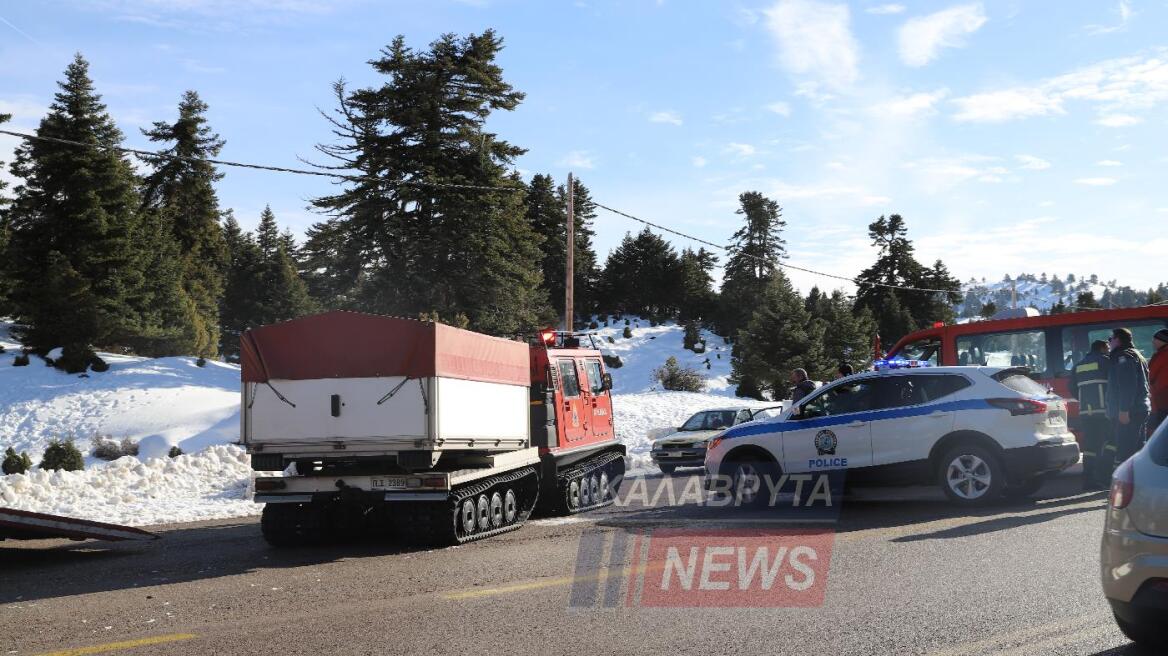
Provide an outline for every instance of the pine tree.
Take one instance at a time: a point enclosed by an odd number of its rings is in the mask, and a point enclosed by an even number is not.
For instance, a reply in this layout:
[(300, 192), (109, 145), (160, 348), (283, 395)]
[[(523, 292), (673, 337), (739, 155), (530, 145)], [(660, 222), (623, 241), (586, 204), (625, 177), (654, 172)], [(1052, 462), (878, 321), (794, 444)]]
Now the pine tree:
[(757, 192), (745, 192), (739, 196), (741, 207), (736, 213), (744, 217), (745, 225), (735, 232), (727, 249), (729, 254), (723, 277), (720, 301), (721, 308), (718, 324), (724, 335), (732, 337), (750, 320), (755, 307), (777, 273), (779, 262), (785, 254), (785, 243), (780, 234), (785, 226), (778, 203)]
[[(876, 319), (884, 343), (891, 344), (909, 332), (927, 324), (938, 321), (951, 322), (954, 316), (952, 306), (960, 301), (960, 282), (951, 275), (940, 259), (931, 268), (922, 266), (915, 258), (913, 245), (907, 236), (907, 228), (904, 220), (898, 213), (887, 217), (882, 216), (869, 225), (869, 235), (878, 250), (878, 260), (857, 277), (858, 289), (855, 305), (856, 310), (867, 308)], [(935, 290), (940, 292), (918, 291), (901, 287)]]
[(982, 306), (980, 312), (980, 316), (985, 319), (991, 319), (997, 312), (997, 307), (995, 303), (991, 301)]
[[(408, 317), (433, 312), (444, 318), (466, 315), (476, 330), (500, 334), (532, 329), (547, 322), (551, 312), (539, 268), (541, 240), (525, 219), (521, 181), (509, 172), (515, 159), (525, 151), (484, 130), (492, 111), (515, 109), (524, 96), (505, 82), (496, 60), (503, 41), (491, 30), (463, 38), (445, 34), (424, 51), (413, 51), (399, 35), (371, 65), (385, 80), (381, 85), (349, 91), (339, 82), (334, 88), (340, 106), (330, 119), (340, 143), (319, 147), (339, 168), (354, 169), (371, 180), (346, 184), (340, 193), (316, 199), (313, 205), (336, 221), (328, 232), (329, 244), (308, 244), (308, 259), (337, 245), (338, 239), (361, 240), (360, 267), (349, 274), (356, 285), (356, 308)], [(324, 280), (334, 282), (346, 279), (334, 270), (341, 264), (325, 264)], [(456, 185), (501, 188), (498, 192)]]
[(831, 379), (839, 364), (848, 363), (857, 371), (868, 368), (872, 360), (872, 344), (878, 328), (870, 312), (865, 308), (855, 313), (852, 300), (836, 289), (830, 296), (821, 295), (816, 303), (807, 303), (812, 317), (821, 321), (823, 326), (823, 347), (826, 370), (810, 373), (824, 379)]
[[(9, 220), (4, 210), (8, 202), (7, 196), (3, 193), (7, 186), (7, 182), (0, 178), (0, 316), (7, 316), (11, 314), (8, 298), (10, 293), (11, 279), (6, 270), (6, 265), (9, 261), (10, 257), (7, 250), (10, 239), (10, 233)], [(10, 114), (0, 113), (0, 125), (12, 119)], [(4, 166), (4, 162), (0, 162), (0, 167)]]
[(607, 307), (620, 312), (636, 314), (643, 317), (673, 317), (678, 313), (680, 297), (680, 261), (672, 246), (664, 239), (646, 228), (635, 236), (627, 233), (621, 244), (610, 253), (601, 276), (601, 285)]
[(680, 319), (684, 321), (691, 320), (711, 322), (717, 312), (718, 296), (712, 287), (713, 283), (712, 273), (718, 262), (718, 257), (701, 247), (696, 252), (687, 248), (682, 251), (679, 260), (679, 279), (680, 297), (678, 301)]
[(180, 102), (175, 123), (155, 122), (152, 129), (142, 131), (151, 141), (169, 144), (161, 153), (184, 159), (148, 158), (155, 171), (144, 180), (143, 206), (159, 213), (178, 245), (183, 290), (196, 309), (196, 320), (192, 326), (193, 340), (188, 352), (203, 357), (214, 357), (220, 345), (218, 303), (223, 291), (223, 274), (225, 248), (219, 224), (219, 210), (214, 185), (222, 176), (208, 160), (218, 155), (224, 143), (207, 125), (206, 112), (208, 108), (195, 91), (187, 91)]
[(257, 314), (251, 318), (249, 327), (285, 321), (310, 313), (314, 309), (305, 284), (300, 278), (295, 262), (288, 250), (289, 243), (279, 230), (274, 213), (267, 205), (262, 212), (256, 232), (256, 242), (260, 257), (258, 269), (255, 274), (259, 302), (256, 308)]
[(221, 321), (221, 351), (230, 359), (239, 354), (239, 340), (242, 332), (255, 325), (260, 316), (260, 291), (258, 274), (263, 260), (259, 247), (251, 234), (243, 231), (232, 213), (228, 212), (224, 218), (223, 232), (227, 264), (224, 271), (225, 287), (219, 310)]
[(108, 148), (119, 146), (123, 138), (94, 89), (85, 60), (78, 54), (67, 68), (60, 89), (37, 130), (37, 135), (83, 142), (92, 147), (84, 148), (45, 141), (29, 141), (18, 148), (12, 170), (23, 181), (17, 189), (11, 209), (10, 272), (14, 282), (13, 301), (18, 319), (31, 326), (24, 339), (40, 353), (62, 345), (67, 354), (57, 362), (68, 370), (81, 371), (92, 361), (94, 347), (124, 344), (143, 327), (130, 301), (145, 282), (142, 259), (136, 252), (140, 204), (132, 167), (125, 158)]
[(757, 301), (750, 322), (739, 332), (732, 359), (732, 374), (730, 380), (738, 385), (737, 393), (741, 396), (753, 396), (752, 391), (770, 392), (773, 399), (787, 398), (787, 390), (790, 373), (797, 368), (804, 368), (814, 375), (830, 367), (825, 358), (823, 350), (823, 323), (812, 319), (805, 307), (805, 302), (781, 271), (776, 271), (771, 277), (767, 288)]

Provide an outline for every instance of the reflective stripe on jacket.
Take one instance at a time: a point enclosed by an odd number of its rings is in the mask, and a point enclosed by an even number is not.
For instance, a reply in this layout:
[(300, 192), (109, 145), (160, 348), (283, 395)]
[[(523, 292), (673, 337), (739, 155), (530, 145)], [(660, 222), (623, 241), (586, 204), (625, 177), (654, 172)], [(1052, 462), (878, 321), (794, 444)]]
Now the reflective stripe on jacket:
[(1107, 355), (1092, 352), (1087, 354), (1074, 368), (1073, 377), (1077, 397), (1080, 403), (1079, 410), (1080, 416), (1106, 415), (1107, 388), (1110, 360)]

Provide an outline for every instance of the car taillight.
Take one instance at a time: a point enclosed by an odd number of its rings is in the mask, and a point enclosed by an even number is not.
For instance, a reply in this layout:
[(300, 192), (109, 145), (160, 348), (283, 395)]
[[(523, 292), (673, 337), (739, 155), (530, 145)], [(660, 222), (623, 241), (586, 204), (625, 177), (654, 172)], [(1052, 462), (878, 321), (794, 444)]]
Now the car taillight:
[(1039, 414), (1044, 414), (1048, 412), (1048, 407), (1046, 403), (1038, 400), (1023, 398), (999, 398), (985, 400), (992, 406), (1008, 410), (1012, 416)]
[(1113, 476), (1110, 494), (1110, 506), (1115, 509), (1122, 509), (1129, 505), (1134, 494), (1134, 469), (1131, 458), (1120, 465), (1116, 470)]

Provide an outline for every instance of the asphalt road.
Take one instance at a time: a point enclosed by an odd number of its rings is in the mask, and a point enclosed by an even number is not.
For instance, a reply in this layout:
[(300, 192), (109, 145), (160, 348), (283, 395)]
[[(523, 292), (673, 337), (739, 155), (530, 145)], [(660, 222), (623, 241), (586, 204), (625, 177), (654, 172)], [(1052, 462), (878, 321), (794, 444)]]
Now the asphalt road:
[[(1034, 501), (973, 512), (959, 511), (928, 490), (863, 491), (844, 499), (838, 522), (794, 527), (818, 532), (820, 572), (809, 590), (782, 589), (786, 597), (750, 590), (736, 597), (688, 591), (673, 577), (674, 596), (660, 597), (662, 562), (646, 556), (668, 529), (737, 536), (776, 528), (740, 508), (613, 506), (580, 519), (534, 521), (518, 531), (456, 548), (424, 551), (371, 542), (282, 550), (266, 547), (255, 520), (233, 520), (158, 528), (164, 539), (151, 543), (121, 544), (51, 542), (0, 543), (0, 654), (95, 653), (222, 654), (653, 654), (657, 653), (756, 654), (1135, 654), (1112, 621), (1098, 582), (1098, 551), (1105, 493), (1081, 493), (1074, 478), (1052, 480)], [(648, 490), (664, 481), (683, 493), (686, 479), (648, 478)], [(796, 587), (809, 580), (788, 567)], [(732, 565), (710, 576), (715, 585)]]

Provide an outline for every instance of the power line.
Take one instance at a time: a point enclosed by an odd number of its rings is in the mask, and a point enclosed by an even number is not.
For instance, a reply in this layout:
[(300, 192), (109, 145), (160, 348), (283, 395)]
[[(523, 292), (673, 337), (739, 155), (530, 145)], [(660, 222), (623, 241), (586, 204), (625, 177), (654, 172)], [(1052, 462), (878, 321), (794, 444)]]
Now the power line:
[[(860, 286), (868, 286), (934, 293), (950, 293), (954, 290), (932, 289), (857, 280), (857, 279), (815, 270), (780, 261), (776, 263), (762, 257), (746, 253), (741, 254), (767, 264), (774, 264), (780, 267), (847, 282)], [(594, 203), (596, 207), (662, 231), (728, 252), (730, 248), (664, 226), (598, 203)]]
[[(233, 161), (194, 157), (95, 143), (91, 143), (0, 129), (0, 133), (28, 140), (34, 140), (86, 148), (93, 148), (144, 157), (191, 162), (205, 162), (221, 166), (323, 177), (350, 181), (371, 182), (385, 184), (385, 179), (368, 176), (356, 176), (333, 172), (237, 162)], [(397, 185), (489, 191), (526, 192), (526, 186), (497, 186), (434, 182), (421, 180), (399, 180), (390, 182)]]
[[(205, 162), (221, 166), (322, 177), (352, 181), (386, 184), (387, 180), (369, 176), (356, 176), (326, 171), (294, 168), (186, 156), (119, 146), (85, 142), (0, 129), (0, 133), (27, 140), (33, 140), (85, 148), (94, 148), (142, 157), (192, 162)], [(865, 281), (811, 269), (784, 262), (775, 263), (762, 257), (743, 253), (747, 256), (764, 263), (823, 277), (851, 283), (856, 285), (932, 293), (948, 294), (954, 290), (932, 289)], [(432, 182), (420, 180), (402, 180), (389, 182), (397, 185), (489, 191), (527, 191), (525, 186), (498, 186)], [(596, 207), (665, 232), (728, 252), (727, 247), (667, 227), (599, 203), (595, 203)]]

